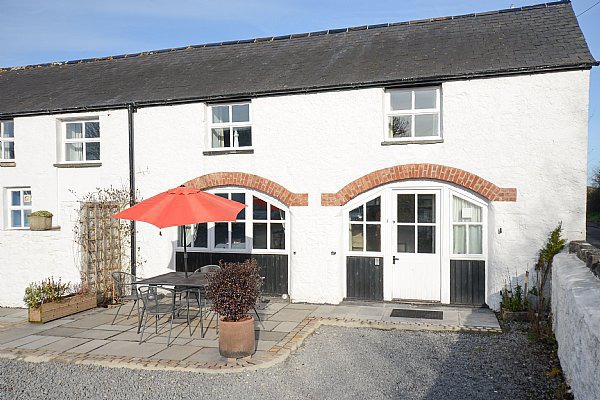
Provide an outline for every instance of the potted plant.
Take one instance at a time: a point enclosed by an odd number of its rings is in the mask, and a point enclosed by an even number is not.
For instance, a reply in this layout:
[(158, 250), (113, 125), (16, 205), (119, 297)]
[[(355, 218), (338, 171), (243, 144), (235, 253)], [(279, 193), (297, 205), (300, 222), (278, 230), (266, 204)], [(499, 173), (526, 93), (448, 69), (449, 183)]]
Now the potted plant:
[(212, 302), (212, 309), (220, 316), (219, 323), (219, 351), (222, 356), (229, 358), (240, 358), (252, 355), (255, 350), (254, 318), (247, 313), (254, 307), (258, 300), (262, 283), (257, 264), (255, 260), (247, 260), (239, 263), (221, 263), (221, 269), (208, 276), (207, 296)]
[(43, 210), (39, 211), (36, 211), (28, 215), (29, 221), (30, 230), (35, 231), (39, 231), (48, 230), (52, 229), (52, 220), (53, 214), (48, 211)]
[(501, 318), (506, 321), (528, 321), (530, 318), (529, 311), (529, 307), (527, 295), (523, 290), (522, 286), (518, 282), (513, 293), (512, 287), (505, 286), (501, 293), (502, 300), (501, 305)]
[(39, 283), (33, 282), (26, 288), (23, 300), (29, 308), (28, 313), (28, 318), (29, 322), (45, 323), (69, 315), (96, 307), (97, 303), (95, 294), (90, 291), (88, 286), (84, 284), (73, 287), (70, 283), (62, 283), (60, 278), (57, 282), (51, 277)]

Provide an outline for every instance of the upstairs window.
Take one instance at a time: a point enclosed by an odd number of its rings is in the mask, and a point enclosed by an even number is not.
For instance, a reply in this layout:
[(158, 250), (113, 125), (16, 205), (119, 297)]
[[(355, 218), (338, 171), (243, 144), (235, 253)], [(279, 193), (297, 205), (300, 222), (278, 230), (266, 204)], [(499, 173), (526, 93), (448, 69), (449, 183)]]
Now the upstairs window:
[(411, 141), (433, 139), (440, 138), (440, 88), (432, 88), (404, 89), (387, 90), (386, 95), (387, 111), (386, 140), (397, 141)]
[(456, 196), (452, 196), (453, 218), (453, 254), (464, 254), (479, 255), (483, 254), (483, 229), (482, 208), (470, 202)]
[(29, 227), (28, 215), (32, 212), (32, 196), (30, 188), (16, 188), (7, 190), (7, 202), (8, 226), (12, 229), (20, 229)]
[(379, 196), (349, 211), (348, 215), (349, 227), (349, 250), (353, 252), (381, 252), (381, 197)]
[(100, 161), (100, 126), (99, 121), (67, 121), (63, 123), (63, 140), (64, 162), (79, 162)]
[(250, 103), (236, 103), (238, 104), (218, 105), (214, 105), (210, 106), (210, 135), (211, 147), (214, 149), (245, 147), (252, 147), (252, 141), (251, 116)]
[(8, 120), (6, 121), (0, 121), (0, 160), (5, 161), (12, 161), (15, 159), (14, 140), (14, 125), (13, 121)]

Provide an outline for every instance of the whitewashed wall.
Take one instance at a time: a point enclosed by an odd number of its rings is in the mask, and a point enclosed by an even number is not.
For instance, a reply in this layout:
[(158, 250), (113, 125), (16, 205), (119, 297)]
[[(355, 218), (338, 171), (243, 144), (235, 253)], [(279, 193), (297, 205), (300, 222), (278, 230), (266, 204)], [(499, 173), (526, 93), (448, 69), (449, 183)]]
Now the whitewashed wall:
[(571, 386), (576, 399), (600, 399), (600, 382), (597, 378), (600, 364), (600, 314), (597, 309), (600, 302), (600, 281), (575, 254), (562, 253), (556, 256), (554, 260), (552, 274), (552, 304), (553, 326), (558, 345), (558, 354), (564, 372), (568, 382)]
[[(443, 144), (381, 146), (384, 135), (384, 89), (368, 89), (260, 98), (252, 100), (252, 126), (254, 154), (202, 156), (208, 146), (206, 108), (203, 104), (142, 108), (135, 115), (137, 185), (144, 198), (198, 176), (213, 172), (240, 171), (258, 175), (276, 182), (293, 192), (309, 194), (309, 207), (291, 207), (291, 296), (294, 301), (338, 303), (345, 295), (345, 270), (342, 208), (320, 206), (320, 193), (336, 192), (351, 181), (372, 171), (393, 165), (413, 163), (436, 163), (463, 169), (503, 187), (517, 187), (517, 203), (490, 203), (488, 305), (498, 307), (498, 293), (506, 277), (507, 269), (521, 273), (533, 266), (536, 249), (541, 246), (550, 230), (562, 219), (566, 235), (570, 240), (583, 239), (585, 227), (584, 215), (585, 199), (589, 71), (566, 72), (449, 82), (442, 85)], [(17, 168), (0, 168), (1, 186), (28, 185), (28, 176), (34, 173), (61, 177), (31, 183), (34, 193), (43, 193), (53, 199), (40, 204), (51, 211), (70, 198), (67, 189), (85, 192), (91, 186), (127, 183), (127, 134), (126, 113), (118, 110), (101, 117), (103, 167), (94, 169), (57, 170), (39, 154), (52, 146), (55, 136), (52, 126), (56, 116), (16, 118)], [(176, 237), (175, 228), (162, 230), (140, 223), (139, 242), (146, 262), (142, 269), (144, 275), (153, 275), (173, 267), (172, 252)], [(20, 233), (1, 231), (0, 280), (9, 275), (6, 270), (22, 263), (19, 249), (25, 246)], [(11, 294), (0, 294), (0, 305), (19, 304), (24, 283), (44, 276), (38, 268), (29, 269)], [(34, 154), (24, 149), (37, 140), (43, 141)], [(108, 140), (117, 143), (114, 155), (105, 151)], [(4, 245), (17, 249), (5, 257)], [(25, 169), (24, 157), (31, 159), (31, 169)], [(104, 123), (115, 127), (110, 131), (104, 128)]]

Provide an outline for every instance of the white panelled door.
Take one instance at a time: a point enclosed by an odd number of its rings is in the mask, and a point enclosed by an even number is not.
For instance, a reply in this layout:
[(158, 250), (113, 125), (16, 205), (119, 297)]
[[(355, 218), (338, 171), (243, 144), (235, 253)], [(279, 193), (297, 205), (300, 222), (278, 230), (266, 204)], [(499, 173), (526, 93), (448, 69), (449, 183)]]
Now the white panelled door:
[(440, 204), (441, 190), (392, 190), (392, 212), (391, 255), (393, 287), (392, 294), (394, 299), (436, 301), (441, 301), (441, 289), (440, 210)]

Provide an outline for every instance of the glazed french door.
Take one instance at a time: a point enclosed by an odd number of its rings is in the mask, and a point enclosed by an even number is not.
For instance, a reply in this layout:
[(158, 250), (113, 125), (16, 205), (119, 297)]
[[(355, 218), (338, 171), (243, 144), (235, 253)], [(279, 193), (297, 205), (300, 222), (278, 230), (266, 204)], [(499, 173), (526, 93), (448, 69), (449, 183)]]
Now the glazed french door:
[(411, 300), (440, 301), (441, 297), (440, 283), (441, 279), (440, 220), (440, 202), (441, 192), (437, 190), (392, 190), (392, 231), (391, 256), (393, 287), (392, 294), (395, 299)]

